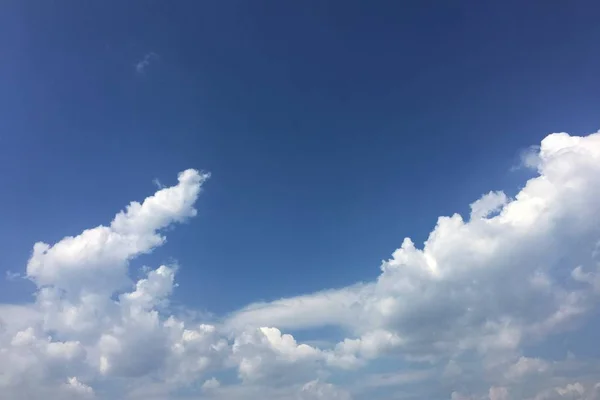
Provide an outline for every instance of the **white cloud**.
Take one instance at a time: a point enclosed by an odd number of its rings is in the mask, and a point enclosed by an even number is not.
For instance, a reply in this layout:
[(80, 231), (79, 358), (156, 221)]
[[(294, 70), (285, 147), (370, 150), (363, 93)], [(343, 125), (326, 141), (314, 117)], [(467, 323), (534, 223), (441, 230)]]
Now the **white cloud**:
[(389, 373), (373, 374), (365, 376), (356, 386), (363, 389), (366, 388), (379, 388), (391, 386), (400, 386), (425, 381), (435, 376), (435, 371), (428, 369), (418, 370), (398, 372)]
[(346, 339), (338, 344), (336, 347), (336, 352), (342, 355), (346, 355), (359, 356), (366, 359), (372, 359), (378, 357), (381, 353), (398, 346), (402, 343), (402, 339), (395, 333), (380, 329), (378, 329), (366, 333), (359, 338), (355, 339)]
[(152, 61), (158, 58), (159, 57), (156, 53), (152, 52), (150, 52), (145, 54), (143, 58), (135, 65), (136, 72), (139, 74), (143, 74)]
[[(117, 214), (110, 225), (89, 229), (74, 237), (67, 237), (55, 244), (36, 243), (27, 267), (27, 275), (38, 287), (35, 306), (1, 306), (0, 315), (6, 326), (2, 331), (0, 371), (0, 387), (16, 388), (33, 380), (38, 385), (56, 383), (64, 374), (72, 378), (61, 387), (71, 386), (71, 391), (91, 393), (74, 375), (83, 372), (91, 377), (134, 378), (160, 373), (166, 381), (172, 378), (167, 374), (178, 373), (185, 365), (185, 359), (177, 351), (179, 343), (186, 340), (194, 330), (185, 329), (173, 319), (163, 319), (158, 310), (168, 304), (168, 298), (173, 289), (175, 269), (167, 266), (148, 271), (146, 278), (139, 280), (130, 291), (123, 291), (130, 283), (127, 272), (128, 263), (132, 258), (150, 251), (166, 241), (160, 231), (175, 222), (181, 222), (197, 214), (193, 207), (202, 185), (209, 175), (192, 170), (181, 172), (176, 186), (161, 189), (141, 203), (133, 202), (125, 210)], [(20, 314), (24, 311), (27, 318), (24, 325)], [(170, 366), (177, 358), (177, 368)], [(118, 300), (114, 301), (114, 295), (119, 292)]]
[(594, 384), (584, 385), (579, 382), (573, 382), (562, 386), (558, 386), (544, 391), (535, 396), (534, 400), (596, 400), (600, 399), (600, 382)]
[(483, 196), (475, 202), (471, 204), (471, 219), (475, 219), (486, 218), (491, 214), (495, 212), (500, 210), (507, 204), (508, 200), (507, 196), (502, 192), (490, 192)]
[(548, 362), (538, 358), (530, 358), (521, 356), (515, 363), (511, 365), (506, 373), (506, 378), (513, 380), (519, 380), (531, 374), (538, 374), (546, 372), (550, 369), (550, 365)]
[[(407, 237), (381, 268), (381, 273), (375, 281), (245, 307), (216, 323), (176, 316), (168, 303), (176, 284), (176, 266), (163, 265), (145, 270), (145, 276), (133, 283), (128, 273), (129, 261), (166, 243), (164, 229), (196, 215), (194, 204), (208, 175), (191, 169), (181, 173), (175, 186), (161, 188), (142, 202), (132, 202), (107, 225), (91, 228), (52, 244), (37, 242), (26, 268), (27, 276), (37, 287), (34, 304), (0, 306), (0, 399), (49, 398), (99, 398), (162, 399), (201, 396), (212, 399), (350, 399), (354, 393), (368, 399), (373, 391), (422, 382), (420, 398), (435, 398), (507, 400), (516, 398), (597, 400), (597, 383), (590, 378), (600, 365), (596, 359), (582, 364), (576, 371), (564, 369), (571, 359), (558, 363), (537, 355), (525, 355), (525, 349), (540, 344), (553, 335), (569, 333), (598, 306), (600, 263), (600, 133), (582, 137), (554, 133), (543, 140), (535, 157), (539, 176), (532, 178), (512, 200), (502, 192), (490, 192), (471, 204), (471, 214), (467, 221), (457, 214), (440, 218), (421, 249)], [(320, 348), (300, 342), (288, 331), (337, 326), (344, 334), (336, 345)], [(334, 385), (327, 380), (334, 375), (341, 379), (359, 373), (364, 383)], [(400, 369), (373, 374), (368, 366), (380, 362), (380, 367), (396, 365)], [(219, 372), (239, 376), (234, 383), (216, 380)]]
[(14, 281), (22, 277), (21, 276), (19, 273), (18, 273), (7, 270), (5, 276), (8, 281)]
[(65, 384), (66, 389), (83, 397), (89, 397), (87, 398), (93, 397), (94, 393), (93, 389), (89, 386), (82, 383), (75, 377), (70, 377)]
[(2, 334), (11, 335), (30, 326), (35, 323), (41, 318), (41, 314), (37, 310), (34, 305), (30, 304), (17, 305), (5, 304), (0, 304), (0, 338)]
[(527, 168), (537, 170), (541, 162), (540, 157), (540, 146), (534, 145), (525, 150), (521, 152), (520, 156), (521, 166)]
[(205, 381), (202, 385), (202, 389), (206, 391), (208, 391), (216, 389), (220, 387), (220, 383), (217, 379), (213, 377)]
[(199, 193), (201, 184), (208, 178), (208, 174), (201, 174), (192, 170), (186, 170), (179, 175), (179, 185), (161, 190), (146, 199), (143, 203), (131, 202), (125, 211), (118, 213), (109, 226), (100, 226), (86, 230), (76, 237), (66, 237), (54, 245), (39, 242), (34, 245), (33, 253), (27, 265), (27, 276), (40, 287), (51, 287), (78, 295), (83, 291), (91, 293), (111, 293), (121, 288), (128, 282), (126, 268), (129, 260), (141, 254), (147, 253), (165, 242), (165, 237), (158, 231), (176, 222), (180, 222), (196, 214), (193, 205)]
[(238, 366), (239, 377), (244, 381), (253, 382), (261, 382), (272, 379), (277, 376), (280, 380), (289, 381), (294, 381), (317, 368), (325, 360), (325, 354), (319, 350), (305, 344), (298, 344), (292, 335), (282, 333), (276, 328), (263, 327), (255, 329), (250, 329), (236, 336), (232, 346), (232, 353), (231, 357), (234, 364)]
[(165, 187), (160, 181), (158, 178), (154, 178), (152, 182), (158, 190), (163, 189)]
[(509, 395), (508, 391), (506, 387), (491, 387), (489, 390), (489, 399), (492, 400), (509, 400)]
[(576, 395), (581, 396), (585, 391), (584, 387), (578, 382), (575, 383), (566, 385), (564, 388), (559, 387), (555, 389), (559, 395), (563, 396), (568, 395)]
[(329, 383), (325, 383), (318, 380), (314, 380), (303, 385), (298, 396), (298, 400), (315, 400), (319, 399), (328, 400), (349, 400), (351, 397), (349, 393)]
[[(315, 379), (310, 381), (289, 386), (275, 386), (271, 385), (267, 386), (252, 384), (223, 385), (205, 392), (205, 397), (200, 398), (217, 399), (253, 400), (258, 399), (281, 400), (353, 400), (352, 396), (348, 391), (333, 384), (324, 381), (320, 379)], [(198, 399), (197, 397), (190, 397), (189, 400)]]
[(373, 285), (360, 284), (340, 290), (329, 290), (313, 294), (278, 300), (270, 303), (255, 303), (231, 315), (226, 322), (227, 328), (233, 330), (242, 330), (249, 326), (258, 327), (272, 325), (283, 327), (287, 329), (307, 328), (330, 325), (351, 326), (356, 323), (353, 311), (361, 306), (361, 299), (367, 296)]
[[(581, 265), (597, 271), (593, 253), (600, 236), (600, 151), (600, 133), (584, 137), (572, 137), (565, 134), (554, 134), (545, 138), (540, 147), (539, 176), (530, 180), (512, 201), (500, 192), (490, 193), (472, 204), (472, 219), (465, 222), (460, 215), (441, 217), (422, 249), (418, 249), (408, 237), (389, 260), (382, 264), (382, 273), (374, 283), (250, 306), (232, 316), (229, 322), (234, 326), (244, 322), (255, 321), (285, 329), (300, 329), (303, 325), (311, 327), (331, 323), (345, 327), (353, 334), (362, 335), (372, 329), (383, 329), (394, 333), (401, 339), (396, 342), (404, 353), (419, 355), (445, 354), (473, 350), (483, 353), (516, 350), (520, 345), (569, 328), (573, 322), (594, 307), (596, 300), (592, 295), (589, 285), (574, 285), (574, 281), (554, 279), (557, 271), (570, 271)], [(540, 285), (540, 276), (545, 277), (544, 285)], [(486, 217), (492, 211), (497, 211), (497, 215)]]

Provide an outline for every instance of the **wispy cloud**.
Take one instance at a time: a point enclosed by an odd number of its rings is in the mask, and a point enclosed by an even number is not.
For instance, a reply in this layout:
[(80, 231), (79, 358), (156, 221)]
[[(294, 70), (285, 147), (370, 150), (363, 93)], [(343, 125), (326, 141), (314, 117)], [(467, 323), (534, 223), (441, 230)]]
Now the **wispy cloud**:
[(9, 270), (10, 271), (6, 271), (6, 275), (5, 276), (8, 281), (14, 281), (20, 278), (21, 278), (21, 274), (13, 272)]
[(160, 181), (158, 178), (153, 179), (153, 183), (159, 190), (164, 188), (165, 187)]
[(159, 58), (158, 54), (157, 54), (153, 52), (148, 52), (150, 53), (145, 54), (143, 58), (135, 65), (136, 72), (140, 74), (144, 74), (146, 70), (153, 60), (155, 60)]

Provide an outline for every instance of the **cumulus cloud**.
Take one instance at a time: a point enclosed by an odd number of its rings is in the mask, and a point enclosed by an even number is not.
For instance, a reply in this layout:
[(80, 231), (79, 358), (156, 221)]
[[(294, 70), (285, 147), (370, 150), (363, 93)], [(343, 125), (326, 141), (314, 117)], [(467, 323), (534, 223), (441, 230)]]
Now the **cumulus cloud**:
[(202, 389), (206, 391), (208, 391), (216, 389), (220, 387), (220, 383), (217, 379), (213, 377), (205, 381), (202, 385)]
[(471, 220), (476, 219), (483, 218), (487, 218), (491, 214), (497, 211), (501, 210), (508, 201), (507, 196), (502, 192), (490, 192), (471, 204)]
[(310, 327), (328, 323), (341, 325), (358, 335), (364, 335), (375, 329), (383, 329), (395, 333), (399, 339), (396, 343), (403, 351), (418, 354), (449, 354), (462, 351), (473, 350), (483, 353), (515, 350), (522, 344), (568, 328), (573, 321), (594, 307), (596, 299), (590, 291), (591, 284), (577, 285), (574, 279), (557, 280), (556, 271), (573, 271), (579, 282), (591, 283), (591, 274), (597, 274), (597, 260), (593, 256), (600, 234), (600, 134), (583, 137), (572, 137), (566, 134), (553, 134), (544, 139), (540, 147), (539, 176), (528, 181), (524, 188), (511, 201), (502, 192), (491, 192), (472, 204), (471, 220), (466, 221), (458, 214), (440, 219), (421, 250), (408, 237), (381, 267), (382, 273), (376, 281), (368, 284), (251, 306), (231, 316), (230, 324), (255, 320), (282, 328), (298, 329), (300, 321)]
[[(598, 370), (598, 360), (578, 361), (577, 369), (572, 359), (559, 361), (525, 353), (553, 336), (569, 334), (597, 308), (600, 289), (600, 133), (579, 137), (552, 133), (531, 153), (529, 165), (539, 172), (511, 199), (501, 191), (489, 192), (473, 202), (467, 219), (458, 214), (440, 218), (421, 248), (408, 237), (382, 266), (377, 280), (342, 288), (250, 305), (215, 322), (177, 316), (168, 302), (176, 286), (177, 265), (161, 265), (145, 270), (145, 276), (134, 282), (127, 271), (131, 260), (166, 243), (165, 228), (196, 216), (194, 205), (208, 176), (195, 170), (182, 171), (175, 186), (163, 187), (141, 202), (132, 202), (107, 225), (96, 226), (52, 244), (37, 242), (26, 266), (26, 277), (37, 286), (34, 304), (0, 306), (0, 399), (46, 398), (119, 398), (142, 399), (192, 398), (229, 399), (263, 398), (280, 399), (342, 399), (392, 396), (380, 389), (403, 387), (394, 397), (508, 400), (570, 398), (584, 400), (598, 399), (598, 387), (592, 377)], [(334, 345), (321, 348), (298, 341), (292, 332), (332, 326), (343, 333)], [(219, 372), (232, 379), (217, 380)], [(347, 380), (359, 375), (360, 384)], [(380, 372), (368, 371), (375, 364)], [(330, 383), (335, 376), (340, 384)]]
[(86, 397), (90, 398), (93, 397), (94, 393), (92, 388), (82, 383), (75, 377), (70, 377), (65, 384), (66, 390), (74, 393), (82, 397)]
[[(286, 386), (246, 384), (227, 385), (227, 386), (222, 385), (204, 392), (204, 398), (211, 399), (225, 399), (248, 400), (260, 399), (281, 400), (353, 400), (353, 396), (346, 390), (336, 385), (324, 381), (319, 378), (303, 383)], [(193, 400), (197, 397), (191, 397)]]
[[(27, 266), (27, 277), (37, 285), (36, 302), (30, 306), (2, 306), (0, 316), (3, 321), (0, 368), (0, 387), (16, 388), (22, 385), (49, 384), (70, 378), (61, 387), (75, 393), (91, 395), (94, 390), (73, 375), (83, 371), (90, 376), (138, 377), (166, 369), (167, 362), (178, 354), (170, 348), (177, 348), (178, 340), (185, 340), (186, 331), (171, 320), (162, 318), (157, 309), (166, 304), (173, 288), (175, 268), (164, 265), (148, 272), (146, 277), (135, 283), (130, 291), (125, 290), (131, 284), (127, 269), (129, 261), (140, 254), (147, 253), (166, 242), (161, 230), (172, 224), (194, 216), (196, 212), (193, 206), (208, 175), (194, 170), (187, 170), (178, 175), (178, 185), (160, 190), (142, 202), (131, 202), (124, 211), (119, 212), (108, 227), (103, 225), (89, 229), (76, 236), (69, 236), (52, 245), (41, 242), (35, 244)], [(24, 310), (27, 317), (25, 325), (20, 315)]]
[(538, 358), (530, 358), (521, 356), (514, 364), (510, 365), (506, 373), (506, 378), (513, 380), (519, 380), (532, 374), (538, 374), (543, 373), (549, 370), (551, 366), (549, 362)]
[(563, 400), (567, 399), (574, 400), (596, 400), (600, 399), (600, 382), (585, 386), (579, 382), (572, 382), (574, 383), (569, 383), (563, 386), (558, 386), (544, 391), (535, 396), (535, 400)]
[[(600, 150), (600, 134), (578, 137), (554, 133), (543, 140), (536, 155), (538, 176), (529, 180), (513, 200), (501, 192), (490, 192), (472, 204), (470, 219), (466, 221), (459, 215), (441, 217), (421, 250), (408, 237), (381, 267), (382, 273), (375, 282), (249, 306), (230, 317), (227, 323), (233, 326), (257, 323), (295, 330), (335, 324), (359, 338), (378, 330), (389, 332), (397, 339), (391, 342), (386, 335), (380, 337), (388, 353), (394, 347), (407, 359), (446, 359), (473, 352), (483, 357), (488, 370), (496, 368), (502, 357), (517, 358), (521, 347), (542, 341), (548, 336), (570, 330), (597, 305), (598, 245), (600, 238)], [(544, 361), (521, 358), (506, 374), (513, 379), (529, 370), (544, 368)], [(340, 343), (352, 343), (350, 338)]]
[(325, 383), (318, 380), (314, 380), (303, 385), (298, 396), (298, 400), (315, 400), (319, 399), (336, 400), (350, 400), (351, 397), (349, 393), (329, 383)]

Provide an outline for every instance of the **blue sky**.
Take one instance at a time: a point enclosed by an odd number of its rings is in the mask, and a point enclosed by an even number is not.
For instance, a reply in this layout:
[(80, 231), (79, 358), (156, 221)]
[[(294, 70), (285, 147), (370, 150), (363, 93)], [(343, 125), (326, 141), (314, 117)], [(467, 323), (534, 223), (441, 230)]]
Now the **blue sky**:
[[(30, 271), (33, 244), (42, 241), (51, 245), (101, 224), (106, 225), (131, 201), (142, 201), (163, 187), (175, 187), (177, 174), (189, 168), (211, 172), (194, 207), (198, 214), (164, 233), (168, 241), (122, 259), (132, 282), (145, 277), (141, 266), (178, 265), (175, 290), (169, 294), (171, 309), (199, 315), (189, 319), (211, 323), (233, 344), (243, 324), (260, 323), (324, 346), (353, 337), (364, 339), (378, 328), (396, 335), (406, 323), (427, 326), (440, 310), (428, 308), (420, 317), (400, 313), (394, 323), (366, 321), (372, 328), (356, 328), (344, 320), (320, 316), (293, 323), (277, 311), (283, 297), (286, 310), (319, 298), (321, 290), (338, 290), (327, 296), (354, 297), (352, 286), (363, 281), (370, 293), (372, 283), (382, 275), (379, 267), (409, 236), (420, 249), (440, 217), (459, 213), (469, 222), (470, 204), (490, 191), (503, 190), (508, 198), (493, 193), (485, 201), (504, 209), (528, 180), (551, 172), (523, 167), (521, 154), (555, 131), (592, 138), (565, 146), (570, 149), (594, 149), (600, 103), (599, 6), (591, 1), (561, 2), (359, 2), (353, 1), (255, 2), (231, 1), (188, 1), (4, 2), (0, 7), (0, 162), (4, 189), (0, 198), (0, 274), (0, 303), (39, 310), (39, 293), (45, 285), (68, 291), (73, 287)], [(374, 373), (411, 372), (411, 361), (361, 354), (370, 364), (360, 370), (328, 372), (316, 381), (303, 370), (288, 373), (325, 386), (307, 391), (332, 390), (334, 382), (358, 400), (366, 391), (347, 384), (352, 373), (366, 383)], [(562, 336), (546, 338), (519, 345), (514, 357), (544, 357), (554, 340), (572, 347), (579, 341)], [(493, 382), (483, 389), (468, 382), (441, 387), (435, 397), (491, 395), (487, 387), (506, 387), (519, 394), (510, 384)], [(215, 367), (194, 377), (198, 385), (219, 373), (233, 381), (218, 390), (251, 390), (236, 386), (240, 360), (235, 366)], [(571, 216), (579, 222), (566, 226), (581, 243), (594, 243), (596, 231), (579, 221), (568, 204), (560, 213), (561, 224)], [(593, 198), (597, 192), (591, 160), (567, 171), (573, 179), (591, 173), (580, 198)], [(590, 299), (576, 335), (590, 340), (598, 332)], [(583, 376), (579, 381), (540, 384), (538, 392), (579, 383), (590, 400), (594, 383)], [(556, 280), (565, 284), (576, 265), (553, 265)], [(272, 398), (285, 397), (283, 383), (252, 381), (253, 388), (275, 387)], [(96, 388), (93, 374), (78, 378), (101, 396), (118, 386)], [(567, 242), (549, 227), (541, 243)], [(537, 253), (513, 262), (553, 263)], [(589, 221), (598, 221), (598, 207), (583, 201), (577, 207), (589, 207)], [(179, 221), (192, 205), (186, 204), (163, 227)], [(432, 368), (442, 370), (455, 360), (446, 354)], [(55, 326), (60, 341), (81, 339)], [(561, 260), (586, 258), (574, 250), (560, 254)], [(394, 348), (383, 353), (412, 353), (390, 339)], [(307, 315), (327, 306), (299, 306)], [(37, 336), (49, 331), (45, 324), (35, 326)], [(560, 146), (547, 139), (548, 154)], [(556, 161), (541, 153), (542, 166)], [(506, 297), (498, 295), (497, 304), (513, 304)], [(526, 290), (514, 298), (531, 302)], [(236, 398), (238, 392), (224, 392), (225, 398)], [(128, 291), (119, 285), (111, 296)], [(86, 360), (93, 359), (91, 347), (86, 349)], [(44, 385), (54, 382), (44, 375)]]

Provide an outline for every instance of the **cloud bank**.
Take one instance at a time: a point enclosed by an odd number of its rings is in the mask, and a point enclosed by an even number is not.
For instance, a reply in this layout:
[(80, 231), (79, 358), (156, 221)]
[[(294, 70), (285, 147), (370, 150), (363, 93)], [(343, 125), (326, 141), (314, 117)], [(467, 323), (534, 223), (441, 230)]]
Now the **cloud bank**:
[[(503, 192), (489, 192), (472, 203), (470, 216), (440, 217), (422, 248), (406, 237), (390, 259), (383, 262), (376, 281), (252, 305), (212, 322), (182, 318), (169, 307), (169, 298), (175, 288), (177, 266), (160, 264), (136, 282), (129, 277), (129, 261), (165, 244), (165, 229), (196, 216), (194, 205), (209, 175), (193, 170), (180, 172), (176, 186), (163, 187), (140, 203), (132, 202), (108, 224), (92, 228), (53, 244), (35, 243), (25, 274), (37, 287), (32, 305), (0, 304), (0, 399), (259, 399), (393, 399), (600, 399), (600, 360), (582, 351), (575, 354), (566, 345), (557, 356), (555, 340), (587, 332), (579, 347), (596, 346), (600, 325), (594, 323), (600, 293), (600, 132), (581, 137), (560, 133), (547, 136), (527, 158), (527, 165), (537, 172), (512, 199)], [(344, 333), (330, 345), (317, 346), (296, 340), (297, 333), (332, 326)]]

